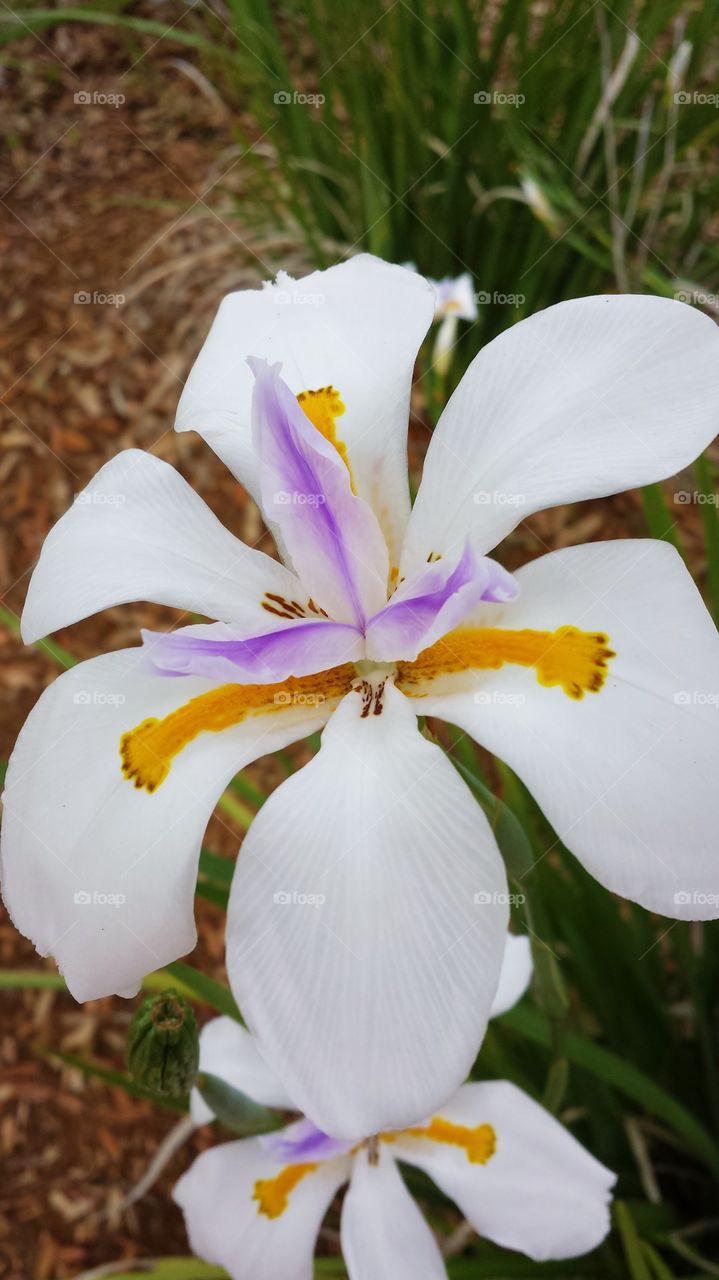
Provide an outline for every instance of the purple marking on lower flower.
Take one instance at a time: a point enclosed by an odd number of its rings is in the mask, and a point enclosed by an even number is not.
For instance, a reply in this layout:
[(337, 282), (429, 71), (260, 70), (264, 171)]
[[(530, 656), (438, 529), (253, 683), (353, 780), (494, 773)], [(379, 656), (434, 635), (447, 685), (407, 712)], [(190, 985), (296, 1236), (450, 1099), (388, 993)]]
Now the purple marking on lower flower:
[(259, 1140), (264, 1149), (273, 1155), (281, 1164), (294, 1164), (325, 1160), (348, 1153), (356, 1143), (355, 1140), (341, 1140), (332, 1138), (319, 1129), (306, 1117), (277, 1132), (262, 1135)]

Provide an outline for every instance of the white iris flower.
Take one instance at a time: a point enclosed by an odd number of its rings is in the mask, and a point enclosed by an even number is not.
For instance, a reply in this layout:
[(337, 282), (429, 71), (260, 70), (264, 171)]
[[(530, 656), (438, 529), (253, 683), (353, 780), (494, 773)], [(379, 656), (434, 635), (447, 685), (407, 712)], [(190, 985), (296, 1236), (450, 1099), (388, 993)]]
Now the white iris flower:
[(285, 563), (245, 546), (227, 531), (175, 469), (134, 449), (108, 462), (48, 536), (28, 591), (22, 631), (29, 642), (104, 608), (141, 598), (213, 619), (77, 665), (45, 691), (20, 735), (8, 772), (2, 840), (4, 896), (14, 921), (43, 954), (54, 954), (77, 999), (135, 992), (146, 973), (187, 953), (195, 944), (193, 901), (201, 839), (212, 808), (234, 774), (255, 759), (324, 727), (320, 753), (273, 792), (248, 831), (232, 887), (227, 936), (230, 982), (264, 1055), (302, 1111), (324, 1132), (340, 1138), (400, 1128), (435, 1112), (466, 1076), (483, 1035), (499, 973), (508, 915), (507, 879), (489, 822), (443, 752), (417, 730), (417, 715), (447, 719), (507, 762), (529, 787), (564, 843), (610, 889), (670, 917), (705, 918), (717, 914), (719, 641), (698, 592), (675, 550), (653, 540), (605, 542), (546, 554), (512, 576), (486, 554), (530, 512), (659, 480), (691, 462), (716, 434), (719, 397), (719, 333), (710, 319), (680, 302), (645, 296), (590, 297), (561, 303), (507, 330), (477, 356), (445, 409), (429, 447), (417, 501), (410, 511), (406, 443), (412, 366), (435, 309), (435, 290), (413, 272), (363, 255), (326, 271), (226, 297), (182, 395), (176, 428), (199, 431), (261, 505)]

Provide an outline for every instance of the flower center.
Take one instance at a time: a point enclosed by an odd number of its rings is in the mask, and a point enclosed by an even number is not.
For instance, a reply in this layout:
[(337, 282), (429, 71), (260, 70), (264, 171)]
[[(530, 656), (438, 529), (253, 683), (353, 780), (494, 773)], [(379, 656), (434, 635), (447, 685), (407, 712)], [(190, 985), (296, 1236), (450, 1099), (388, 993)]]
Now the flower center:
[(337, 701), (354, 687), (362, 697), (362, 718), (382, 714), (385, 681), (393, 676), (400, 691), (413, 698), (428, 696), (437, 678), (462, 672), (500, 669), (505, 663), (534, 668), (540, 685), (559, 688), (572, 699), (580, 700), (586, 692), (599, 693), (606, 679), (608, 661), (615, 656), (604, 633), (585, 632), (567, 625), (552, 632), (495, 628), (457, 628), (425, 650), (413, 662), (344, 664), (310, 676), (290, 677), (278, 684), (224, 684), (192, 699), (163, 718), (148, 718), (120, 737), (122, 774), (138, 788), (153, 793), (166, 777), (175, 756), (202, 732), (219, 732), (242, 722), (248, 716), (317, 706)]
[[(485, 1123), (470, 1127), (454, 1123), (441, 1116), (435, 1116), (425, 1125), (381, 1133), (352, 1147), (350, 1154), (354, 1155), (363, 1147), (367, 1147), (371, 1163), (377, 1163), (378, 1141), (390, 1144), (407, 1137), (431, 1141), (457, 1147), (464, 1151), (469, 1163), (485, 1165), (497, 1151), (497, 1136), (493, 1126)], [(260, 1179), (255, 1182), (252, 1197), (258, 1204), (258, 1213), (272, 1219), (278, 1218), (287, 1209), (291, 1192), (305, 1176), (319, 1168), (321, 1161), (290, 1164), (284, 1167), (272, 1178)], [(306, 1125), (310, 1122), (299, 1122)]]

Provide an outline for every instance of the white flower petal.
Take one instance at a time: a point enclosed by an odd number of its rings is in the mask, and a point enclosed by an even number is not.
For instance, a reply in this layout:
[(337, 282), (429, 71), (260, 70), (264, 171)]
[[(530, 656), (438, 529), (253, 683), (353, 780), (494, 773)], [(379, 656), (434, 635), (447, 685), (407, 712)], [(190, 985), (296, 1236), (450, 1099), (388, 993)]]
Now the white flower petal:
[(441, 1110), (442, 1119), (470, 1129), (489, 1123), (496, 1134), (496, 1152), (484, 1163), (471, 1163), (463, 1146), (426, 1138), (398, 1137), (391, 1149), (397, 1157), (424, 1170), (455, 1203), (481, 1235), (506, 1248), (518, 1249), (537, 1261), (573, 1257), (590, 1251), (604, 1239), (610, 1227), (608, 1205), (615, 1178), (548, 1112), (517, 1087), (505, 1081), (465, 1084)]
[(424, 565), (430, 553), (445, 555), (460, 548), (469, 535), (477, 552), (487, 552), (532, 512), (562, 503), (613, 493), (669, 476), (695, 459), (719, 428), (719, 330), (710, 318), (682, 303), (655, 297), (625, 295), (582, 298), (561, 303), (514, 325), (489, 344), (474, 360), (451, 399), (432, 437), (402, 556), (402, 573), (407, 577)]
[(607, 634), (611, 650), (605, 687), (576, 701), (557, 687), (541, 687), (533, 670), (508, 665), (496, 671), (477, 673), (474, 689), (423, 699), (421, 710), (459, 725), (518, 772), (563, 841), (604, 886), (653, 910), (676, 918), (703, 919), (719, 916), (719, 873), (715, 834), (719, 826), (719, 637), (694, 583), (674, 548), (653, 539), (594, 544), (557, 551), (530, 564), (516, 574), (521, 588), (517, 601), (495, 610), (498, 626), (552, 630), (564, 625)]
[(200, 1155), (174, 1188), (173, 1197), (183, 1211), (191, 1247), (194, 1253), (208, 1262), (223, 1266), (233, 1280), (312, 1280), (315, 1243), (325, 1213), (338, 1189), (347, 1179), (350, 1162), (346, 1157), (325, 1162), (305, 1174), (288, 1194), (286, 1208), (276, 1218), (260, 1213), (258, 1202), (253, 1196), (257, 1182), (278, 1176), (280, 1166), (258, 1139), (246, 1139), (219, 1145)]
[[(264, 1061), (252, 1037), (240, 1024), (231, 1018), (223, 1016), (214, 1018), (203, 1027), (200, 1036), (200, 1052), (199, 1069), (217, 1077), (261, 1105), (286, 1110), (295, 1110), (294, 1104), (277, 1078)], [(213, 1120), (213, 1114), (198, 1089), (193, 1088), (190, 1100), (192, 1117), (197, 1125)]]
[(490, 1011), (490, 1017), (494, 1018), (508, 1011), (521, 999), (528, 987), (532, 977), (533, 967), (529, 936), (508, 934), (500, 974), (499, 982)]
[(128, 649), (84, 662), (59, 677), (44, 693), (22, 729), (7, 772), (2, 829), (3, 896), (13, 921), (43, 955), (54, 954), (75, 999), (86, 1000), (110, 994), (133, 995), (146, 974), (190, 951), (196, 940), (193, 905), (201, 838), (219, 795), (235, 773), (258, 756), (278, 749), (320, 727), (329, 710), (295, 706), (254, 717), (221, 732), (202, 732), (173, 759), (168, 775), (152, 794), (135, 788), (121, 773), (120, 736), (148, 717), (163, 717), (190, 699), (217, 686), (199, 677), (163, 678), (147, 672), (141, 649)]
[(141, 450), (124, 451), (105, 464), (47, 536), (30, 583), (22, 620), (22, 635), (27, 644), (104, 608), (136, 600), (148, 600), (227, 621), (240, 620), (249, 634), (272, 629), (273, 616), (260, 607), (265, 592), (305, 601), (297, 578), (273, 559), (245, 545), (226, 530), (182, 476), (165, 462)]
[(419, 1208), (407, 1190), (395, 1163), (386, 1150), (380, 1150), (376, 1165), (369, 1162), (366, 1149), (355, 1157), (350, 1186), (343, 1203), (341, 1221), (341, 1245), (350, 1280), (446, 1280), (446, 1272), (437, 1243)]
[(359, 257), (296, 281), (280, 273), (276, 284), (228, 295), (222, 303), (207, 340), (189, 376), (178, 407), (177, 430), (198, 430), (255, 498), (259, 500), (258, 465), (252, 449), (250, 415), (253, 380), (245, 357), (254, 356), (282, 362), (282, 375), (295, 394), (332, 385), (339, 392), (346, 409), (337, 422), (338, 435), (345, 444), (357, 493), (374, 508), (395, 563), (409, 511), (406, 442), (412, 372), (419, 346), (433, 318), (435, 292), (421, 276), (368, 255)]
[(355, 1138), (407, 1123), (436, 1106), (465, 1078), (479, 1046), (498, 979), (507, 922), (505, 871), (486, 819), (444, 754), (418, 733), (413, 705), (388, 683), (382, 713), (362, 715), (365, 704), (359, 691), (349, 693), (329, 721), (318, 756), (274, 792), (251, 826), (242, 848), (228, 910), (228, 970), (232, 987), (261, 1050), (303, 1112), (327, 1134)]

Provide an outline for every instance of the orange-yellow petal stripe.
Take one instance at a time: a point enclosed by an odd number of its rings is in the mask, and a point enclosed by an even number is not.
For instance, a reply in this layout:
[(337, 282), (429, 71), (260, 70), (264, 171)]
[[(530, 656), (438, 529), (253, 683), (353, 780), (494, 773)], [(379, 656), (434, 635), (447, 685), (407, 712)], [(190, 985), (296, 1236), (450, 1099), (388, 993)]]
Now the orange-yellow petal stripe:
[(319, 389), (302, 391), (296, 396), (305, 414), (324, 438), (335, 447), (349, 472), (352, 491), (356, 492), (345, 443), (338, 435), (336, 421), (345, 411), (345, 406), (339, 393), (331, 384)]
[(459, 1147), (464, 1151), (470, 1164), (486, 1164), (496, 1152), (497, 1146), (496, 1132), (491, 1124), (484, 1123), (472, 1128), (454, 1123), (441, 1116), (434, 1116), (427, 1125), (412, 1127), (396, 1133), (389, 1132), (381, 1135), (383, 1141), (390, 1142), (403, 1137), (425, 1138), (435, 1142)]
[(138, 788), (153, 792), (167, 776), (174, 757), (201, 733), (222, 731), (242, 722), (250, 714), (281, 713), (293, 707), (317, 704), (339, 698), (350, 689), (355, 673), (353, 664), (345, 664), (327, 671), (304, 677), (291, 677), (280, 683), (257, 685), (225, 684), (193, 698), (163, 718), (149, 718), (121, 736), (120, 747), (123, 775)]
[(417, 696), (428, 692), (426, 685), (440, 676), (471, 670), (496, 670), (508, 663), (534, 668), (539, 683), (547, 687), (559, 686), (572, 699), (581, 699), (586, 692), (599, 692), (606, 678), (608, 661), (616, 655), (610, 648), (607, 635), (599, 632), (586, 632), (572, 626), (564, 626), (553, 631), (495, 628), (457, 628), (420, 653), (415, 661), (398, 663), (397, 683), (404, 692)]
[(258, 1202), (258, 1214), (262, 1214), (271, 1219), (279, 1217), (287, 1209), (290, 1194), (302, 1179), (318, 1167), (317, 1163), (301, 1163), (284, 1167), (274, 1178), (256, 1180), (252, 1198)]

